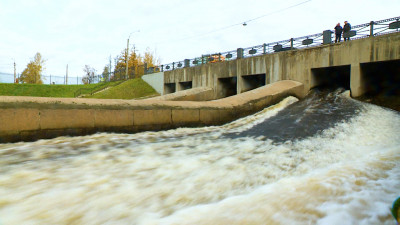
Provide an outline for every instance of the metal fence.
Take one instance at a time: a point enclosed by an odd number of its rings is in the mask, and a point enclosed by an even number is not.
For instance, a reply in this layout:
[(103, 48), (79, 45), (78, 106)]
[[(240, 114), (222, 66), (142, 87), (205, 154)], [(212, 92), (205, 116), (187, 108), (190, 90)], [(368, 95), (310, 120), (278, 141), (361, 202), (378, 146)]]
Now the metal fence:
[[(42, 78), (43, 84), (61, 84), (76, 85), (83, 84), (82, 79), (84, 77), (74, 76), (68, 76), (68, 78), (65, 77), (67, 76), (60, 76), (46, 75), (42, 75)], [(0, 72), (0, 83), (14, 83), (14, 74)], [(20, 80), (19, 79), (20, 74), (16, 74), (16, 79)]]
[[(114, 71), (104, 76), (101, 74), (95, 74), (89, 77), (85, 76), (63, 76), (45, 75), (40, 76), (44, 84), (65, 85), (81, 85), (85, 83), (95, 83), (115, 81), (126, 80), (135, 78), (140, 77), (143, 75), (158, 72), (160, 72), (160, 66), (150, 67), (148, 69), (146, 65), (140, 65), (136, 67), (128, 67), (128, 75), (126, 75), (126, 68), (121, 68)], [(14, 83), (14, 74), (8, 73), (0, 72), (0, 83)], [(19, 81), (20, 74), (16, 74), (15, 78)]]
[[(226, 61), (274, 53), (289, 50), (307, 48), (317, 46), (324, 44), (332, 44), (334, 39), (334, 30), (327, 30), (320, 33), (274, 42), (266, 43), (259, 45), (246, 48), (239, 48), (235, 50), (225, 52), (203, 55), (199, 57), (191, 59), (186, 59), (182, 61), (174, 62), (160, 66), (160, 71), (168, 71), (185, 67), (192, 67), (208, 63), (213, 63), (221, 61)], [(353, 26), (349, 36), (352, 40), (376, 36), (400, 31), (400, 17), (391, 18), (377, 21), (372, 21), (368, 23)]]

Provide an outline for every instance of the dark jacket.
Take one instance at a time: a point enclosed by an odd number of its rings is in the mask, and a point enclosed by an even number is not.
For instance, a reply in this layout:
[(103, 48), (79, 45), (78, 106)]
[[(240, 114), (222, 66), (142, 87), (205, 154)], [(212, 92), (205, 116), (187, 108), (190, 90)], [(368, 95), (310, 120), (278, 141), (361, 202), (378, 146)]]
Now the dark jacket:
[(343, 28), (343, 32), (349, 32), (351, 29), (351, 27), (350, 23), (346, 23), (348, 24), (345, 24)]
[(335, 30), (335, 34), (337, 35), (341, 35), (343, 30), (343, 28), (339, 25), (338, 25), (334, 28)]

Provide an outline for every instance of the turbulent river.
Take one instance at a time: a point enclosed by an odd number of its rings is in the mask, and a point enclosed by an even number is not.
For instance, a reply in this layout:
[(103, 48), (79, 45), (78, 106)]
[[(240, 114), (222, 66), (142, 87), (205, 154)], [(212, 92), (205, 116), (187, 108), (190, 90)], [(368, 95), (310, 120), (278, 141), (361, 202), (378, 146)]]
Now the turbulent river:
[(290, 97), (258, 113), (222, 126), (199, 128), (183, 128), (174, 130), (133, 134), (99, 134), (77, 137), (64, 137), (28, 143), (0, 144), (0, 225), (41, 224), (226, 224), (396, 224), (390, 213), (391, 202), (400, 194), (400, 113), (348, 98), (349, 93), (339, 90), (328, 92), (315, 90), (303, 101)]

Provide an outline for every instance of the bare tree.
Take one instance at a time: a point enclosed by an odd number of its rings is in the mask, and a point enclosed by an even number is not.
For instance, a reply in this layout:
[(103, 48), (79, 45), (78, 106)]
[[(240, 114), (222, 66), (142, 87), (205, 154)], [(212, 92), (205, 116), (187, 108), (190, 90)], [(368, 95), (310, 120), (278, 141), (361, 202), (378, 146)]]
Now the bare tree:
[(83, 70), (85, 73), (84, 77), (82, 78), (82, 82), (85, 84), (90, 84), (94, 82), (94, 79), (96, 70), (88, 65), (85, 65), (84, 69)]

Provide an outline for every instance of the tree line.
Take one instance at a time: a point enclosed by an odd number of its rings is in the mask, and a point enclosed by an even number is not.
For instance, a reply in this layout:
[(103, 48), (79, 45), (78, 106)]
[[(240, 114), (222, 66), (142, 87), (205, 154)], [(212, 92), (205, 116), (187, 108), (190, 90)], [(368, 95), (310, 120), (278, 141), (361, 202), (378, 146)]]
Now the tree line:
[[(106, 65), (103, 70), (102, 74), (100, 76), (102, 81), (110, 81), (126, 79), (139, 78), (145, 74), (147, 68), (155, 67), (160, 64), (160, 60), (155, 56), (155, 52), (152, 52), (148, 47), (143, 56), (135, 52), (135, 50), (131, 50), (128, 55), (127, 49), (122, 50), (120, 54), (115, 58), (114, 72), (111, 72), (110, 65)], [(16, 83), (24, 83), (43, 84), (43, 73), (46, 60), (44, 60), (42, 56), (38, 51), (34, 57), (27, 65), (20, 76)], [(93, 83), (96, 73), (96, 69), (95, 69), (89, 65), (85, 65), (83, 69), (83, 73), (82, 82), (85, 84)], [(126, 66), (128, 63), (128, 73), (126, 76)]]

